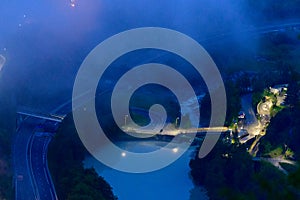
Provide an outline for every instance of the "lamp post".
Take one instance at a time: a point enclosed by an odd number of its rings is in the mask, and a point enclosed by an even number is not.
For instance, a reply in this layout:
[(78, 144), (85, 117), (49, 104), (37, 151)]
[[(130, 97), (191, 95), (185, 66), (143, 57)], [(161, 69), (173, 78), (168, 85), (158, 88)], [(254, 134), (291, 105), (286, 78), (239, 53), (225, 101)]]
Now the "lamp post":
[(0, 71), (1, 71), (6, 61), (6, 58), (4, 56), (0, 54)]
[(124, 117), (124, 121), (125, 127), (127, 125), (127, 121), (128, 115), (125, 115)]
[(175, 126), (178, 128), (179, 127), (178, 120), (179, 122), (179, 117), (177, 117), (175, 122)]

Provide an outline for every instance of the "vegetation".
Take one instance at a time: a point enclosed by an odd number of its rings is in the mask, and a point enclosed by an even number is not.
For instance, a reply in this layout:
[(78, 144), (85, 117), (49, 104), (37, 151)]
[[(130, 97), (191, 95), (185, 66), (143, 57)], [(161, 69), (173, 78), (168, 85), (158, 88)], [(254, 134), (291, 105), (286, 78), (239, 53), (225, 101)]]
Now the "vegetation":
[(11, 134), (9, 134), (7, 130), (1, 129), (0, 130), (0, 157), (4, 157), (8, 158), (11, 154), (11, 143), (12, 137), (11, 139)]
[(5, 199), (9, 200), (10, 199), (14, 199), (14, 194), (12, 184), (12, 175), (10, 174), (2, 174), (4, 175), (0, 175), (0, 199), (6, 200)]
[(62, 127), (57, 134), (54, 140), (50, 145), (49, 150), (49, 166), (53, 179), (56, 189), (59, 200), (60, 199), (77, 200), (82, 199), (113, 200), (117, 199), (113, 194), (112, 189), (106, 181), (96, 173), (94, 169), (84, 169), (82, 161), (87, 153), (80, 140), (77, 134), (74, 126), (72, 117), (68, 116), (63, 123)]
[(258, 20), (262, 22), (278, 20), (283, 20), (288, 18), (292, 18), (299, 17), (300, 10), (299, 5), (299, 0), (295, 0), (277, 1), (270, 0), (258, 1), (246, 0), (248, 1), (245, 1), (249, 9), (247, 10), (254, 10), (257, 12), (250, 13), (246, 13), (250, 16), (252, 16)]
[(282, 106), (279, 106), (273, 105), (270, 111), (270, 116), (273, 117), (278, 113), (284, 109), (286, 107)]
[(297, 131), (300, 127), (300, 109), (298, 93), (300, 87), (297, 80), (296, 84), (291, 82), (289, 88), (287, 92), (287, 96), (286, 103), (287, 107), (283, 108), (278, 108), (283, 110), (279, 113), (274, 117), (273, 117), (267, 129), (266, 135), (262, 138), (260, 148), (260, 153), (264, 155), (264, 154), (268, 154), (275, 150), (279, 148), (283, 149), (281, 153), (289, 157), (296, 156), (294, 157), (299, 158), (300, 154), (299, 141), (300, 143), (300, 136)]
[[(258, 155), (273, 157), (283, 156), (299, 160), (300, 152), (300, 134), (298, 134), (300, 126), (300, 111), (299, 98), (300, 84), (299, 65), (293, 64), (298, 62), (299, 58), (293, 56), (297, 50), (299, 43), (296, 33), (288, 32), (266, 34), (260, 41), (256, 67), (258, 67), (263, 64), (263, 71), (257, 70), (257, 74), (253, 77), (250, 76), (245, 78), (243, 74), (237, 77), (231, 79), (236, 90), (231, 95), (237, 102), (241, 94), (251, 88), (253, 92), (253, 106), (255, 110), (258, 103), (266, 96), (266, 100), (271, 100), (275, 105), (277, 100), (275, 95), (264, 89), (278, 84), (288, 83), (289, 84), (285, 106), (274, 106), (271, 110), (272, 119), (266, 131), (266, 135), (260, 140), (259, 151)], [(252, 161), (252, 157), (246, 152), (247, 144), (241, 145), (238, 141), (234, 140), (230, 145), (220, 141), (207, 157), (200, 159), (196, 157), (190, 161), (191, 173), (195, 184), (204, 186), (208, 192), (208, 196), (212, 199), (241, 199), (245, 200), (250, 199), (299, 199), (300, 179), (300, 169), (296, 164), (295, 166), (284, 163), (279, 164), (289, 173), (288, 177), (270, 163), (261, 161)], [(233, 115), (227, 115), (226, 123), (235, 118), (234, 117), (235, 108), (231, 109), (234, 105), (228, 104), (229, 113)], [(208, 95), (202, 105), (210, 106)], [(262, 3), (260, 2), (253, 2), (253, 5)], [(284, 10), (286, 4), (282, 6)]]
[[(238, 114), (241, 109), (241, 101), (240, 97), (241, 93), (241, 88), (238, 83), (234, 83), (236, 82), (230, 80), (225, 82), (225, 86), (227, 99), (227, 111), (226, 115), (225, 124), (226, 126), (230, 126), (235, 119), (237, 118)], [(201, 116), (201, 121), (207, 121), (207, 119), (210, 119), (211, 109), (211, 103), (209, 94), (206, 94), (204, 98), (202, 99), (201, 104), (201, 108), (200, 112)]]
[(291, 158), (294, 157), (294, 152), (289, 148), (287, 148), (286, 152), (285, 150), (285, 155), (287, 158)]
[(255, 111), (256, 111), (257, 107), (257, 106), (259, 103), (263, 98), (263, 92), (259, 91), (257, 91), (253, 93), (252, 96), (252, 106)]
[(10, 166), (11, 158), (11, 136), (12, 135), (8, 134), (8, 131), (4, 129), (0, 130), (0, 199), (13, 199), (13, 195), (12, 178), (12, 171)]
[(12, 183), (13, 177), (13, 173), (11, 164), (12, 162), (11, 154), (12, 144), (12, 134), (15, 130), (15, 121), (16, 100), (14, 96), (14, 91), (15, 87), (7, 83), (0, 72), (1, 77), (0, 78), (0, 90), (1, 94), (0, 103), (0, 172), (0, 199), (8, 199), (6, 200), (14, 199), (14, 195), (13, 182)]
[(271, 158), (274, 158), (279, 156), (282, 155), (283, 151), (283, 148), (280, 146), (275, 149), (271, 151), (270, 151), (268, 155), (270, 155)]
[(282, 162), (279, 163), (281, 167), (287, 171), (288, 173), (292, 173), (296, 172), (298, 168), (297, 167), (297, 166), (291, 164), (285, 163), (280, 163)]
[[(140, 88), (136, 91), (135, 92), (131, 98), (130, 103), (130, 105), (132, 105), (137, 108), (145, 109), (147, 112), (154, 104), (158, 104), (163, 106), (167, 113), (168, 118), (166, 122), (175, 124), (176, 122), (176, 118), (181, 115), (180, 114), (180, 109), (178, 101), (175, 95), (168, 89), (164, 87), (157, 85), (153, 84), (149, 84)], [(132, 109), (131, 112), (132, 117), (134, 121), (138, 124), (142, 126), (144, 126), (150, 123), (150, 118), (147, 116), (140, 114), (136, 112)], [(148, 98), (151, 96), (153, 98)]]
[(296, 171), (289, 174), (288, 179), (291, 184), (298, 189), (300, 189), (300, 166)]
[(254, 162), (246, 150), (246, 146), (238, 144), (232, 145), (226, 145), (221, 142), (219, 142), (209, 155), (203, 159), (199, 159), (197, 156), (190, 161), (191, 174), (196, 185), (204, 185), (208, 191), (208, 194), (211, 199), (216, 200), (220, 199), (224, 200), (228, 199), (229, 200), (241, 199), (245, 200), (264, 199), (295, 199), (300, 197), (298, 195), (291, 186), (292, 184), (284, 174), (271, 164), (264, 162)]

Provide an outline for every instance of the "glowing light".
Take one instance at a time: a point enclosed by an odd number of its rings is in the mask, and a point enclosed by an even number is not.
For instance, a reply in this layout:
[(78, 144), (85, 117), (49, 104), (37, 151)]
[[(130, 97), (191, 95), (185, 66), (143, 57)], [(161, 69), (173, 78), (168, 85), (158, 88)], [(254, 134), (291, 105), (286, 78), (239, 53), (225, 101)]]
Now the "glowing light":
[(124, 157), (126, 157), (126, 153), (124, 152), (122, 152), (121, 156)]
[(70, 3), (71, 7), (75, 7), (76, 6), (75, 1), (76, 0), (71, 0)]
[(178, 151), (178, 148), (174, 148), (171, 150), (175, 153), (179, 152)]

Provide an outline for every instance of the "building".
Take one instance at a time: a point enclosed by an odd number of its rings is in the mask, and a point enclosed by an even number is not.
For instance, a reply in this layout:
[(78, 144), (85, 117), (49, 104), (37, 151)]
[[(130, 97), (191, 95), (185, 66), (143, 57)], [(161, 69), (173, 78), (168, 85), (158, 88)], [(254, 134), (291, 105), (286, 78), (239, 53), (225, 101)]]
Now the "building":
[(283, 84), (279, 85), (275, 85), (274, 87), (271, 87), (269, 88), (271, 93), (273, 93), (275, 95), (279, 95), (281, 92), (286, 91), (287, 91), (288, 85), (289, 84)]

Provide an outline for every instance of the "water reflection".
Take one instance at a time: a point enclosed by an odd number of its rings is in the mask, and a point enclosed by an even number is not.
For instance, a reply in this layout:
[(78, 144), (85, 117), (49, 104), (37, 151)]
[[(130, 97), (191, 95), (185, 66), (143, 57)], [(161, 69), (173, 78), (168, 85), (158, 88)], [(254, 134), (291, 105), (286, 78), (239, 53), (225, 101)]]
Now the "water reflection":
[[(141, 199), (147, 200), (160, 199), (173, 199), (188, 200), (197, 198), (197, 200), (208, 199), (203, 188), (195, 187), (189, 175), (190, 169), (188, 164), (192, 155), (193, 155), (194, 147), (190, 147), (190, 149), (186, 152), (175, 162), (169, 166), (157, 171), (149, 173), (135, 174), (120, 172), (105, 166), (92, 157), (87, 157), (85, 160), (85, 167), (94, 167), (99, 175), (103, 176), (113, 188), (114, 193), (118, 196), (119, 199), (125, 200), (130, 199), (130, 200)], [(141, 142), (137, 141), (126, 141), (118, 144), (121, 148), (137, 152), (145, 152), (154, 151), (160, 148), (165, 147), (167, 142), (149, 141), (145, 141)], [(175, 147), (170, 149), (164, 149), (171, 156), (177, 153), (179, 149)], [(121, 159), (127, 159), (125, 151), (121, 155)]]

